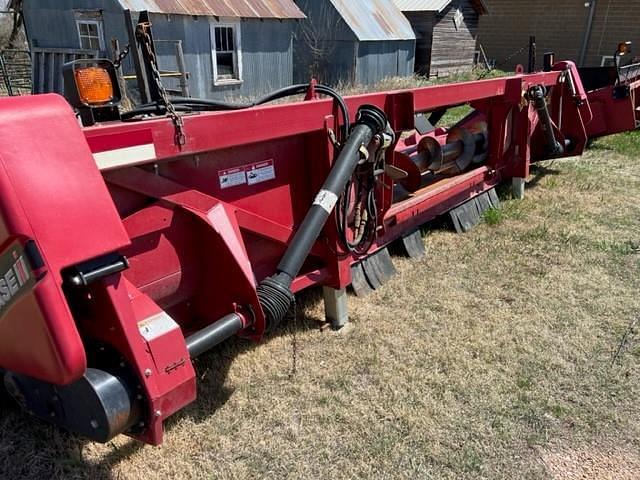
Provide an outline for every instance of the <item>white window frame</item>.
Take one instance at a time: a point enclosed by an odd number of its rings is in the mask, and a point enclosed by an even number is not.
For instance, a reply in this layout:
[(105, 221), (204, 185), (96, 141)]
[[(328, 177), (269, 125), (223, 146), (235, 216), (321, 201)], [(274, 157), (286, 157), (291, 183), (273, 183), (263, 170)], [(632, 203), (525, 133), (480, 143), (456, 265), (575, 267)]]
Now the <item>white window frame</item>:
[(100, 52), (105, 50), (104, 34), (102, 20), (89, 19), (83, 18), (76, 18), (76, 24), (80, 48), (83, 49), (82, 42), (83, 35), (81, 33), (80, 28), (81, 24), (85, 24), (94, 25), (97, 27), (99, 48)]
[[(211, 49), (213, 72), (213, 83), (215, 86), (234, 85), (243, 83), (242, 53), (241, 30), (241, 25), (239, 21), (230, 21), (210, 21), (210, 27)], [(235, 78), (219, 78), (218, 74), (215, 29), (217, 27), (228, 28), (232, 28), (234, 41), (234, 53), (233, 57), (236, 74)]]

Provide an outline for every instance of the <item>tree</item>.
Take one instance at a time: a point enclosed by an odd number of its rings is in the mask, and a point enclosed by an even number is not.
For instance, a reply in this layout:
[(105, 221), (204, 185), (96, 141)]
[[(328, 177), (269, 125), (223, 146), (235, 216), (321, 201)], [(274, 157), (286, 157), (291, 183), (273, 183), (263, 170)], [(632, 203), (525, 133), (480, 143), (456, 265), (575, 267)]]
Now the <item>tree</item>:
[(9, 0), (8, 7), (9, 11), (11, 11), (12, 19), (12, 26), (8, 41), (8, 48), (15, 48), (19, 39), (22, 43), (24, 41), (23, 36), (23, 0)]

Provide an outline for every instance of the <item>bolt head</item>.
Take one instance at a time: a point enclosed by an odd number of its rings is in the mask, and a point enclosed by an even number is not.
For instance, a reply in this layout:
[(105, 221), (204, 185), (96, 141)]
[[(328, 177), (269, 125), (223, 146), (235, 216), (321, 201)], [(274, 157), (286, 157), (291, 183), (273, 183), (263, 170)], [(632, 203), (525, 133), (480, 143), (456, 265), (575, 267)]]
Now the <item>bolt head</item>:
[(152, 373), (151, 369), (147, 368), (148, 369), (145, 369), (144, 373), (145, 377), (150, 377)]

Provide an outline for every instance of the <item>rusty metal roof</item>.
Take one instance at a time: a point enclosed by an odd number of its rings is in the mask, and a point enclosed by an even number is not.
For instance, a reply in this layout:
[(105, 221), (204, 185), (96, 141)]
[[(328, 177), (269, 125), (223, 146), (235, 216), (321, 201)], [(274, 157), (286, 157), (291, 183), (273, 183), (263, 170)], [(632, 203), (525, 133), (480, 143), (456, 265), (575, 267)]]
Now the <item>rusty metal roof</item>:
[(392, 0), (330, 0), (341, 16), (358, 38), (361, 41), (400, 40), (415, 40), (415, 35), (411, 26), (404, 14), (396, 7)]
[[(440, 13), (451, 4), (452, 0), (394, 0), (395, 5), (403, 12), (410, 12), (431, 11)], [(488, 10), (484, 0), (471, 0), (471, 3), (478, 12), (480, 14), (484, 14), (488, 13)]]
[(117, 0), (123, 8), (138, 12), (144, 10), (155, 13), (159, 13), (242, 18), (306, 19), (302, 11), (297, 7), (293, 0)]

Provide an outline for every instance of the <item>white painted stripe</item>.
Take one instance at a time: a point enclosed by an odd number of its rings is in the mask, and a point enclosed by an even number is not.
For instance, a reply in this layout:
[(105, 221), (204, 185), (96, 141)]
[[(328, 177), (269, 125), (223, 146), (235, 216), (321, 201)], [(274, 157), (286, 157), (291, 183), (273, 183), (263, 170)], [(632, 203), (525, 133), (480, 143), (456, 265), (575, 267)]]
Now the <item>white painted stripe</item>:
[(146, 162), (155, 160), (157, 158), (154, 143), (110, 150), (92, 154), (97, 165), (100, 170), (109, 170), (122, 167), (135, 165)]

